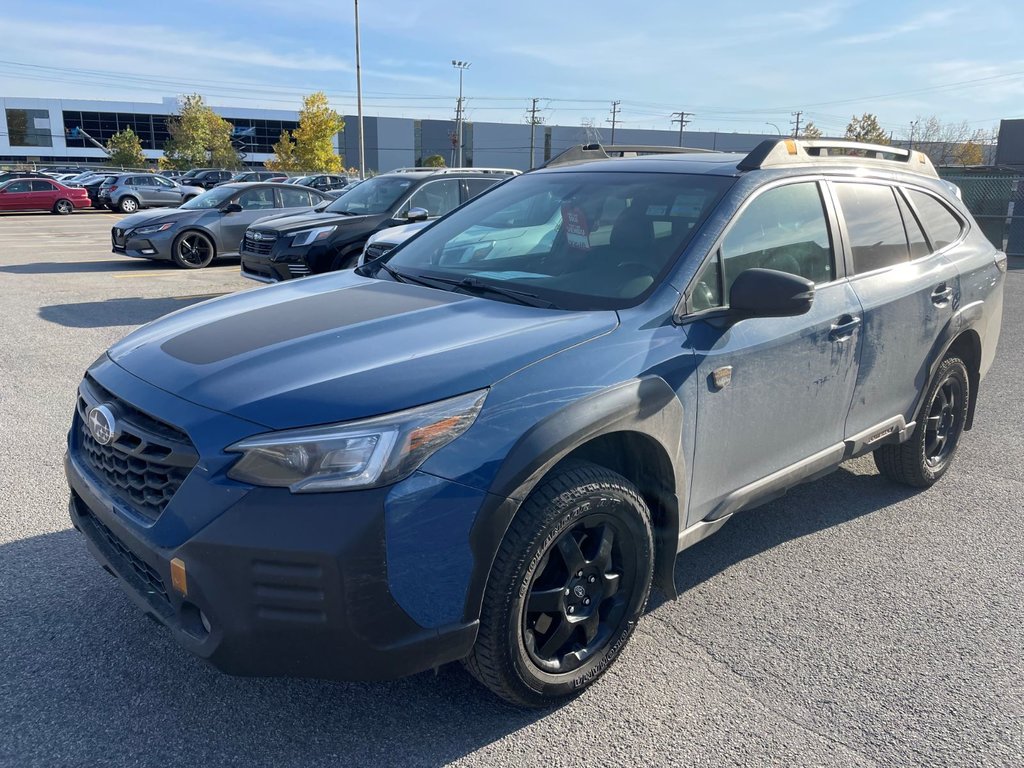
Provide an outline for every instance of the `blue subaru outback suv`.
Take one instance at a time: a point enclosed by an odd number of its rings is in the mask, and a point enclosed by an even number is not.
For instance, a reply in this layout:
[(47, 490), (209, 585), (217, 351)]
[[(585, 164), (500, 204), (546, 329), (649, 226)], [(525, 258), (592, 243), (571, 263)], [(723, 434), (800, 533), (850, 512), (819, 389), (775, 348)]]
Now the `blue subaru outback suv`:
[(522, 706), (543, 706), (572, 697), (599, 678), (620, 653), (643, 613), (653, 584), (672, 595), (675, 556), (738, 514), (869, 451), (889, 479), (924, 488), (943, 477), (973, 419), (979, 384), (992, 362), (1000, 329), (1005, 261), (921, 153), (868, 145), (782, 140), (763, 143), (749, 154), (689, 153), (610, 158), (600, 147), (582, 148), (548, 167), (501, 183), (360, 269), (235, 294), (172, 314), (132, 333), (92, 364), (81, 383), (66, 459), (71, 517), (95, 556), (181, 645), (231, 674), (390, 679), (460, 660), (497, 695)]

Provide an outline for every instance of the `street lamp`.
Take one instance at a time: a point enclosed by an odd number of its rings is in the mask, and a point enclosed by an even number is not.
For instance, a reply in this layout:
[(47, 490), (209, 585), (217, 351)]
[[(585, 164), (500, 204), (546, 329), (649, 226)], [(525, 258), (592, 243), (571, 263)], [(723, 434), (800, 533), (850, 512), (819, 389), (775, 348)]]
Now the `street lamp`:
[(777, 125), (771, 122), (766, 121), (765, 124), (772, 126), (777, 132), (779, 136), (783, 136), (781, 131)]
[(365, 179), (365, 148), (362, 104), (361, 81), (360, 43), (359, 26), (359, 21), (358, 0), (354, 0), (355, 22), (355, 45), (356, 67), (357, 93), (357, 104), (359, 143), (359, 177)]
[(462, 144), (463, 120), (463, 77), (464, 71), (470, 67), (471, 63), (467, 61), (452, 60), (451, 65), (459, 71), (459, 94), (457, 106), (456, 121), (456, 132), (457, 152), (456, 167), (462, 167), (463, 163), (463, 148)]

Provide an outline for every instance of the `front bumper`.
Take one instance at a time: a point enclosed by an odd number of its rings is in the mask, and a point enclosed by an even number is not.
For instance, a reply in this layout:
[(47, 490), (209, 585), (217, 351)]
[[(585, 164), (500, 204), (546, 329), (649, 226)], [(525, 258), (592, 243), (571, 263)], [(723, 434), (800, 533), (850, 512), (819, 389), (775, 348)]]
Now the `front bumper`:
[[(74, 527), (84, 534), (91, 553), (143, 611), (167, 627), (180, 645), (229, 674), (252, 676), (286, 676), (357, 680), (395, 679), (465, 657), (475, 642), (478, 622), (462, 620), (470, 560), (460, 565), (441, 537), (460, 550), (468, 534), (446, 526), (437, 534), (438, 515), (453, 509), (468, 521), (484, 495), (429, 476), (414, 476), (394, 487), (338, 493), (292, 495), (287, 489), (251, 488), (223, 480), (224, 467), (202, 457), (208, 447), (198, 440), (199, 461), (158, 518), (151, 523), (134, 514), (84, 459), (75, 423), (69, 439), (65, 470), (70, 489), (69, 513)], [(153, 413), (153, 403), (171, 401), (171, 397), (147, 387), (138, 405)], [(185, 564), (185, 590), (175, 588), (170, 565), (175, 558)], [(103, 386), (128, 380), (126, 374), (115, 372)], [(181, 400), (172, 407), (189, 410), (191, 405)], [(188, 427), (188, 417), (176, 421)]]
[(173, 237), (161, 232), (154, 236), (139, 236), (129, 232), (124, 232), (115, 227), (111, 232), (111, 252), (131, 257), (161, 260), (170, 260)]

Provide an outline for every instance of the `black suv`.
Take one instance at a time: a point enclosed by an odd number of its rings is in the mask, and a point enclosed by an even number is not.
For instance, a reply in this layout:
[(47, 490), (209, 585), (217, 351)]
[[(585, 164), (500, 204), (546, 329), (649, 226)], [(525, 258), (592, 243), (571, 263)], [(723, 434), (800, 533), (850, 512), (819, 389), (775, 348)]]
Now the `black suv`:
[(355, 266), (368, 237), (376, 231), (402, 224), (440, 217), (499, 182), (517, 175), (518, 171), (506, 169), (451, 169), (409, 168), (374, 177), (344, 193), (324, 210), (262, 221), (247, 230), (241, 248), (241, 268), (243, 276), (263, 282), (276, 282)]
[(226, 182), (232, 178), (234, 172), (221, 169), (211, 169), (193, 169), (186, 173), (179, 181), (183, 185), (188, 185), (201, 187), (207, 189), (211, 189), (221, 183)]

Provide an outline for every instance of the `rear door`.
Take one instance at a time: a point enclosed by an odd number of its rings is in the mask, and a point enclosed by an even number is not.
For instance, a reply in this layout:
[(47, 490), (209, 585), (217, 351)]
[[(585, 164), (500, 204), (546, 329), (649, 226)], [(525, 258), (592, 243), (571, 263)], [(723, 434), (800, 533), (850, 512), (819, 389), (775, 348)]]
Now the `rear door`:
[(919, 394), (927, 385), (929, 358), (940, 334), (952, 316), (959, 288), (957, 269), (940, 253), (933, 253), (906, 202), (889, 183), (850, 180), (830, 182), (841, 217), (846, 261), (851, 283), (864, 309), (863, 343), (855, 393), (847, 419), (847, 436), (856, 435), (900, 415), (908, 423), (914, 419), (913, 408)]
[[(688, 290), (694, 320), (686, 324), (687, 345), (697, 358), (698, 406), (691, 489), (690, 522), (733, 512), (735, 500), (745, 501), (760, 493), (755, 485), (780, 474), (794, 482), (839, 462), (843, 454), (844, 424), (854, 390), (860, 334), (860, 305), (843, 272), (839, 240), (830, 201), (818, 180), (797, 180), (762, 189), (746, 202), (725, 232), (716, 254), (704, 265)], [(766, 268), (796, 274), (815, 282), (814, 300), (808, 313), (792, 317), (760, 317), (738, 320), (722, 317), (732, 283), (741, 272), (751, 268)]]
[(153, 205), (160, 206), (176, 206), (180, 204), (180, 193), (176, 185), (172, 182), (160, 176), (151, 177), (154, 184), (153, 193)]
[(33, 179), (31, 183), (32, 194), (31, 195), (31, 208), (42, 210), (47, 210), (52, 208), (58, 198), (58, 189), (53, 183), (47, 180)]
[(504, 179), (492, 178), (472, 178), (463, 180), (463, 203), (485, 191), (493, 186), (499, 181)]

